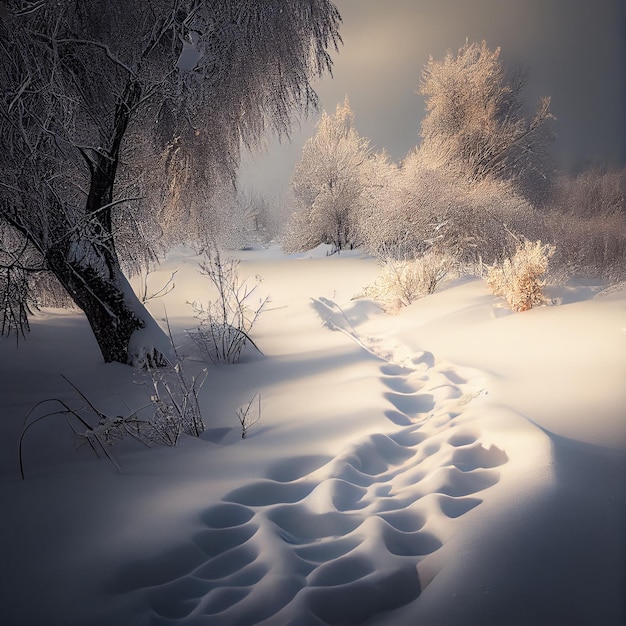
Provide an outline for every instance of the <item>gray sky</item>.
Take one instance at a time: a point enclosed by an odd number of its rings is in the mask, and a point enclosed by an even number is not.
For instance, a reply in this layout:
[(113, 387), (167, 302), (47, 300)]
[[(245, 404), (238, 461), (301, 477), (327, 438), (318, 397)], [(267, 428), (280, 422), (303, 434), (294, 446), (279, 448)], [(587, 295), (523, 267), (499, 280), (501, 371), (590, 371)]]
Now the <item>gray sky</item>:
[[(416, 93), (423, 67), (431, 55), (436, 59), (442, 59), (447, 50), (457, 51), (466, 41), (486, 41), (490, 49), (501, 48), (501, 59), (510, 67), (524, 66), (530, 73), (524, 99), (531, 109), (542, 96), (551, 96), (557, 138), (553, 151), (559, 167), (569, 169), (582, 166), (590, 160), (620, 164), (626, 163), (626, 3), (622, 0), (334, 0), (343, 17), (342, 36), (345, 43), (334, 57), (333, 78), (328, 77), (316, 83), (321, 107), (331, 113), (347, 94), (356, 116), (357, 130), (371, 141), (376, 150), (386, 149), (394, 159), (401, 160), (419, 141), (419, 127), (424, 114), (424, 102)], [(303, 142), (316, 131), (314, 118), (293, 135), (291, 144), (272, 145), (267, 152), (246, 161), (242, 174), (242, 183), (272, 191), (286, 184), (301, 153)]]

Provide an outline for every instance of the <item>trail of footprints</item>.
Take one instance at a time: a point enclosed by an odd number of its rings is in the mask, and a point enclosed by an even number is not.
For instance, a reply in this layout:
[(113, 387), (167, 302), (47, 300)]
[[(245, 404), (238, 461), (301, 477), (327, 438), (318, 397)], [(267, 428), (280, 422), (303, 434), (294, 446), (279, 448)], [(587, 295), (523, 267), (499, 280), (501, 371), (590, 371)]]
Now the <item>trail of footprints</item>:
[(389, 390), (386, 396), (391, 406), (386, 415), (398, 428), (392, 435), (373, 434), (340, 457), (313, 456), (290, 458), (274, 464), (263, 479), (233, 491), (203, 513), (192, 545), (125, 573), (129, 588), (148, 587), (154, 624), (235, 625), (267, 624), (330, 625), (358, 624), (380, 612), (394, 609), (415, 599), (421, 592), (416, 563), (441, 547), (454, 528), (455, 521), (481, 503), (480, 492), (499, 481), (498, 467), (508, 461), (505, 453), (496, 447), (484, 448), (474, 432), (454, 422), (468, 396), (469, 385), (455, 372), (432, 368), (429, 362), (425, 368), (409, 369), (390, 364), (381, 366), (381, 379)]

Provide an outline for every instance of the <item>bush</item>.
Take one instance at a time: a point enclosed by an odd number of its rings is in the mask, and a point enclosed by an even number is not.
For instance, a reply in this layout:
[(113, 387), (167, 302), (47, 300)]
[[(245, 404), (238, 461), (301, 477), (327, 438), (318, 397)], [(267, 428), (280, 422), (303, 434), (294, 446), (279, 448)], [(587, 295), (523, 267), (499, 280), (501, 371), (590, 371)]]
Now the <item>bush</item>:
[(383, 302), (390, 308), (397, 308), (408, 305), (422, 297), (434, 293), (441, 282), (451, 271), (454, 263), (450, 256), (430, 252), (416, 259), (405, 260), (385, 259), (382, 273), (372, 284), (366, 287), (358, 297), (369, 298)]
[(250, 306), (250, 300), (260, 284), (258, 276), (255, 284), (251, 286), (239, 276), (239, 261), (235, 259), (224, 259), (217, 247), (205, 252), (205, 261), (200, 264), (201, 273), (208, 278), (217, 295), (216, 300), (210, 300), (206, 306), (196, 301), (190, 303), (201, 325), (195, 329), (188, 331), (190, 337), (201, 351), (214, 363), (223, 363), (232, 364), (238, 362), (244, 346), (249, 343), (258, 350), (249, 333), (269, 298), (260, 299), (257, 306)]
[(542, 244), (540, 240), (534, 243), (528, 240), (524, 240), (518, 246), (514, 254), (500, 263), (495, 264), (488, 269), (487, 281), (489, 286), (495, 295), (504, 297), (512, 310), (520, 312), (547, 302), (542, 290), (546, 282), (540, 278), (547, 272), (549, 260), (555, 252), (555, 247), (549, 244)]
[(206, 378), (206, 370), (202, 370), (199, 375), (194, 376), (188, 375), (183, 366), (183, 360), (177, 355), (176, 362), (166, 368), (150, 369), (152, 384), (150, 399), (154, 413), (151, 419), (143, 424), (137, 431), (135, 436), (145, 443), (156, 443), (162, 445), (176, 445), (182, 433), (195, 437), (199, 437), (205, 429), (198, 398), (199, 393)]
[[(18, 451), (21, 478), (25, 479), (24, 455), (25, 437), (29, 430), (44, 419), (58, 415), (64, 417), (68, 426), (73, 430), (76, 449), (86, 444), (99, 458), (102, 454), (111, 461), (119, 472), (121, 467), (112, 453), (112, 447), (121, 440), (131, 437), (146, 446), (157, 445), (176, 446), (182, 433), (198, 438), (205, 429), (198, 397), (206, 376), (206, 369), (196, 375), (189, 375), (184, 368), (183, 361), (172, 344), (175, 360), (166, 367), (150, 370), (149, 402), (126, 415), (108, 414), (97, 408), (94, 403), (67, 378), (62, 376), (81, 398), (81, 405), (75, 408), (59, 398), (50, 398), (39, 402), (33, 406), (26, 416), (19, 440)], [(142, 378), (146, 372), (141, 372)]]

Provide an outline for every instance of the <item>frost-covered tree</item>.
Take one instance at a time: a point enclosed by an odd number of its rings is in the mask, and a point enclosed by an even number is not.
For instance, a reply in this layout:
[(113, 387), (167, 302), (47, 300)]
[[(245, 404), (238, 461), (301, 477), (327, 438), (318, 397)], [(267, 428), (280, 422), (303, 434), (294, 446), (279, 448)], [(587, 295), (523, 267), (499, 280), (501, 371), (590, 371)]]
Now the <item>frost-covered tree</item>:
[(359, 235), (365, 246), (370, 252), (385, 259), (405, 260), (419, 257), (432, 247), (442, 237), (441, 228), (446, 224), (446, 216), (451, 208), (464, 206), (462, 187), (457, 178), (444, 168), (434, 168), (425, 163), (418, 150), (412, 150), (400, 165), (391, 162), (385, 153), (379, 154), (368, 163), (367, 174), (368, 184), (363, 195), (363, 205), (358, 216)]
[(573, 175), (560, 174), (553, 187), (549, 211), (546, 217), (548, 223), (550, 240), (557, 244), (553, 264), (561, 273), (601, 277), (615, 282), (626, 280), (626, 168), (606, 170), (595, 167)]
[(519, 236), (541, 237), (541, 219), (537, 212), (509, 181), (487, 179), (470, 183), (448, 167), (436, 167), (417, 149), (410, 153), (395, 170), (388, 164), (385, 170), (385, 179), (378, 202), (364, 204), (359, 220), (362, 240), (370, 251), (385, 259), (406, 260), (418, 258), (428, 252), (452, 256), (461, 263), (492, 262), (513, 251)]
[(250, 188), (238, 190), (237, 203), (249, 237), (247, 244), (255, 242), (260, 243), (268, 243), (279, 233), (279, 210), (280, 198), (272, 194), (267, 195)]
[(338, 251), (355, 244), (354, 215), (358, 208), (364, 182), (363, 173), (365, 164), (370, 156), (369, 141), (359, 135), (354, 126), (354, 114), (346, 97), (345, 103), (337, 105), (334, 116), (323, 112), (317, 126), (316, 134), (306, 142), (292, 178), (292, 187), (297, 210), (293, 217), (285, 243), (285, 249), (292, 252), (307, 250), (323, 243), (331, 244)]
[(441, 165), (454, 169), (471, 182), (492, 178), (512, 180), (528, 194), (537, 195), (537, 181), (546, 179), (550, 168), (549, 163), (548, 148), (554, 137), (550, 128), (550, 98), (543, 98), (534, 114), (527, 118), (524, 112), (522, 95), (526, 80), (523, 72), (508, 74), (500, 58), (500, 49), (491, 50), (484, 43), (467, 43), (455, 54), (449, 52), (441, 62), (431, 58), (424, 68), (418, 93), (425, 96), (427, 113), (421, 127), (422, 155), (434, 165)]
[(415, 257), (419, 252), (420, 245), (416, 243), (417, 234), (409, 215), (404, 214), (402, 204), (406, 196), (402, 168), (392, 161), (385, 151), (373, 155), (364, 166), (364, 177), (366, 181), (362, 192), (360, 209), (355, 218), (359, 241), (370, 253), (383, 258), (391, 257), (396, 258)]
[[(105, 360), (129, 363), (161, 362), (165, 347), (158, 345), (157, 328), (130, 289), (121, 268), (142, 266), (154, 256), (156, 242), (189, 235), (186, 223), (195, 223), (216, 182), (233, 178), (242, 144), (254, 145), (268, 128), (285, 132), (292, 110), (306, 111), (317, 100), (310, 81), (330, 69), (329, 50), (339, 42), (339, 14), (330, 0), (108, 0), (104, 3), (93, 0), (9, 0), (0, 4), (0, 134), (4, 146), (0, 154), (0, 233), (11, 232), (9, 261), (14, 272), (24, 258), (30, 271), (44, 267), (51, 271), (87, 316)], [(156, 333), (148, 338), (151, 323)]]

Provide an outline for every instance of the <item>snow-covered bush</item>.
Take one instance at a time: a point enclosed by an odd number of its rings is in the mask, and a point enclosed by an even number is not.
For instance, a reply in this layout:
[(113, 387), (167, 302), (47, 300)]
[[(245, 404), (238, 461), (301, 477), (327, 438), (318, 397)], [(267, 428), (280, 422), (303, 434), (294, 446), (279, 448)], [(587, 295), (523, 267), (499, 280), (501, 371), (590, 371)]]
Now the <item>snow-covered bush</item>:
[(470, 264), (478, 262), (492, 263), (506, 256), (511, 256), (516, 250), (518, 241), (522, 239), (534, 240), (545, 238), (543, 218), (535, 208), (523, 197), (518, 193), (510, 182), (489, 179), (468, 185), (461, 185), (457, 188), (461, 198), (459, 203), (448, 207), (440, 230), (441, 236), (437, 243), (463, 263)]
[(545, 303), (546, 299), (543, 293), (545, 282), (542, 278), (546, 273), (548, 269), (549, 260), (555, 252), (555, 247), (549, 244), (544, 244), (540, 241), (533, 242), (525, 240), (518, 245), (517, 249), (513, 255), (504, 259), (501, 263), (496, 263), (489, 268), (487, 276), (487, 283), (494, 294), (505, 298), (512, 310), (520, 312)]
[(206, 377), (206, 369), (196, 376), (191, 376), (186, 372), (181, 358), (177, 358), (177, 362), (168, 367), (150, 370), (152, 385), (150, 399), (154, 412), (150, 420), (143, 422), (139, 431), (141, 439), (150, 443), (157, 443), (163, 445), (176, 445), (181, 434), (186, 434), (197, 438), (205, 429), (198, 399), (198, 395)]
[(250, 285), (246, 279), (242, 280), (239, 274), (239, 259), (225, 258), (216, 246), (204, 253), (204, 260), (200, 265), (201, 274), (208, 278), (216, 299), (208, 301), (206, 305), (196, 301), (189, 303), (201, 325), (187, 332), (201, 352), (209, 358), (211, 362), (232, 364), (238, 362), (244, 346), (248, 343), (258, 350), (249, 333), (269, 298), (261, 298), (254, 306), (250, 303), (261, 281), (258, 275), (254, 284)]
[(417, 257), (423, 254), (442, 236), (439, 230), (446, 208), (461, 202), (454, 186), (443, 170), (438, 171), (426, 166), (420, 156), (417, 149), (409, 154), (400, 166), (393, 164), (385, 154), (378, 155), (367, 164), (369, 182), (364, 192), (362, 207), (357, 215), (358, 236), (366, 249), (375, 256), (400, 260)]
[[(413, 258), (423, 253), (428, 247), (424, 242), (425, 232), (431, 230), (422, 223), (427, 212), (421, 210), (422, 205), (418, 203), (413, 192), (416, 186), (405, 174), (405, 169), (392, 162), (386, 152), (375, 154), (363, 165), (367, 181), (363, 188), (359, 210), (355, 214), (355, 227), (360, 244), (370, 253), (382, 259), (391, 258), (398, 259)], [(427, 201), (427, 197), (423, 195), (422, 200)]]
[(393, 309), (409, 305), (416, 300), (422, 297), (433, 293), (454, 267), (454, 260), (449, 256), (430, 252), (416, 259), (400, 260), (390, 258), (384, 259), (383, 268), (381, 274), (357, 296), (381, 301), (389, 308)]

